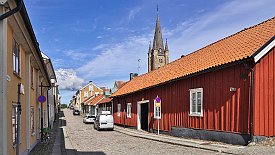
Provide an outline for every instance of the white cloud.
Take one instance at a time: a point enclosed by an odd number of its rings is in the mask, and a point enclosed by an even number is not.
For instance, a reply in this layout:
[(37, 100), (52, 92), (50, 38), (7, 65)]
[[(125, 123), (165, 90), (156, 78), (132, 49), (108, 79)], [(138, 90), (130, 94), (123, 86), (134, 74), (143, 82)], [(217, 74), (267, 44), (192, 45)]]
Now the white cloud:
[(141, 10), (141, 8), (139, 7), (137, 7), (131, 10), (130, 11), (128, 17), (129, 20), (133, 20), (135, 18), (136, 14), (138, 14)]
[(97, 39), (102, 39), (104, 37), (100, 36), (97, 36)]
[[(185, 20), (178, 23), (174, 29), (169, 29), (163, 26), (163, 38), (168, 38), (168, 42), (170, 51), (170, 59), (173, 60), (180, 58), (181, 55), (189, 53), (201, 48), (206, 45), (239, 31), (246, 27), (251, 26), (274, 16), (275, 5), (273, 5), (273, 0), (260, 1), (256, 0), (248, 2), (244, 1), (235, 0), (233, 1), (229, 1), (215, 9), (208, 11), (204, 11), (203, 14), (199, 14), (196, 18), (193, 17)], [(138, 59), (142, 60), (140, 73), (143, 73), (147, 71), (147, 54), (149, 41), (153, 39), (153, 31), (154, 27), (152, 27), (150, 31), (145, 34), (137, 36), (130, 36), (119, 43), (109, 44), (102, 44), (95, 47), (91, 50), (99, 54), (88, 61), (82, 66), (76, 70), (78, 74), (86, 80), (92, 80), (97, 84), (101, 86), (107, 86), (111, 87), (115, 80), (128, 80), (129, 74), (131, 72), (137, 72), (138, 63)], [(129, 19), (133, 19), (138, 11), (129, 13)], [(112, 29), (104, 26), (104, 30), (110, 30)]]
[[(107, 79), (111, 80), (113, 82), (106, 81), (105, 84), (111, 84), (112, 83), (122, 77), (127, 77), (128, 80), (128, 75), (132, 72), (138, 72), (138, 59), (141, 59), (143, 63), (140, 64), (141, 68), (141, 74), (147, 70), (147, 53), (149, 41), (153, 36), (147, 35), (142, 36), (135, 36), (129, 37), (120, 43), (114, 44), (108, 44), (110, 45), (105, 44), (95, 48), (100, 54), (93, 59), (88, 62), (77, 70), (78, 73), (86, 79), (92, 79), (97, 83), (101, 82), (101, 85), (105, 85), (100, 81)], [(113, 79), (117, 77), (118, 79)], [(111, 85), (106, 85), (109, 86)]]
[(90, 54), (87, 52), (81, 52), (73, 50), (65, 50), (64, 53), (65, 54), (71, 58), (71, 59), (75, 60), (79, 60), (88, 56)]
[(84, 81), (83, 79), (77, 76), (76, 72), (72, 69), (62, 69), (60, 68), (55, 71), (56, 74), (59, 87), (59, 89), (64, 90), (77, 90), (81, 88)]

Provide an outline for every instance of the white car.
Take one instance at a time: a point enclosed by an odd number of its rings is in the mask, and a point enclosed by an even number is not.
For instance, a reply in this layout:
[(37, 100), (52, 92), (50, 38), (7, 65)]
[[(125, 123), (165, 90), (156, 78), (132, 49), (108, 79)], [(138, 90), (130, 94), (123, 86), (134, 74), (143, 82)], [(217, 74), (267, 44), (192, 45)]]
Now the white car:
[(100, 115), (99, 113), (96, 118), (94, 123), (94, 127), (96, 130), (105, 129), (113, 130), (114, 128), (114, 122), (113, 115), (111, 115), (110, 111), (102, 111)]
[(95, 116), (93, 115), (86, 115), (83, 119), (83, 123), (94, 123)]

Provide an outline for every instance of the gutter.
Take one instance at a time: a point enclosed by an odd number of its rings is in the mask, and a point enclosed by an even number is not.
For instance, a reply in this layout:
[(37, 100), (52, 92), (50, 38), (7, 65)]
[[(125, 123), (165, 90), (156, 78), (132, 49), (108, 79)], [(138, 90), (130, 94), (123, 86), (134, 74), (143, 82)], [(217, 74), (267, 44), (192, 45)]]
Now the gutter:
[(248, 70), (249, 70), (251, 74), (250, 83), (250, 91), (249, 89), (250, 95), (249, 93), (250, 97), (250, 101), (249, 106), (250, 104), (250, 110), (249, 108), (250, 112), (249, 121), (250, 121), (249, 128), (249, 136), (250, 138), (249, 143), (252, 142), (253, 142), (253, 129), (254, 125), (253, 122), (253, 118), (254, 112), (253, 114), (254, 106), (254, 97), (253, 99), (254, 95), (254, 70), (245, 63), (244, 62), (244, 67)]
[(42, 67), (46, 74), (46, 78), (49, 84), (51, 84), (50, 78), (43, 60), (39, 46), (39, 45), (36, 39), (31, 23), (29, 18), (25, 6), (24, 8), (24, 4), (23, 0), (15, 0), (16, 4), (17, 2), (17, 7), (11, 10), (10, 11), (5, 13), (0, 16), (0, 21), (18, 12), (20, 12), (21, 15), (23, 20), (26, 25), (27, 30), (29, 33), (32, 41), (37, 52), (39, 59), (42, 63)]
[(22, 9), (23, 4), (23, 0), (19, 0), (17, 3), (17, 7), (5, 13), (0, 16), (0, 20), (2, 20), (16, 13)]

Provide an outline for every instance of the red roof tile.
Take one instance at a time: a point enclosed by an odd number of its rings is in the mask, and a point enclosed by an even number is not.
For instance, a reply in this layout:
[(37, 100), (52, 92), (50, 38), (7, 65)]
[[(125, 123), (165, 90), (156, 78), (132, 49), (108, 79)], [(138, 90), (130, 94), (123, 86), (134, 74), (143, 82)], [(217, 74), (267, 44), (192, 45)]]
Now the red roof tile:
[(95, 105), (100, 101), (105, 98), (104, 97), (102, 94), (100, 94), (98, 95), (91, 100), (88, 105)]
[(106, 98), (98, 102), (97, 104), (101, 104), (108, 103), (112, 101), (112, 98), (108, 98), (110, 97)]
[(113, 94), (112, 97), (131, 93), (170, 81), (175, 79), (189, 75), (208, 69), (218, 66), (233, 62), (244, 59), (250, 57), (267, 42), (275, 35), (275, 17), (270, 19), (259, 24), (243, 30), (237, 33), (220, 40), (198, 50), (164, 66), (158, 69), (145, 74), (139, 76), (135, 78), (130, 81), (124, 86)]

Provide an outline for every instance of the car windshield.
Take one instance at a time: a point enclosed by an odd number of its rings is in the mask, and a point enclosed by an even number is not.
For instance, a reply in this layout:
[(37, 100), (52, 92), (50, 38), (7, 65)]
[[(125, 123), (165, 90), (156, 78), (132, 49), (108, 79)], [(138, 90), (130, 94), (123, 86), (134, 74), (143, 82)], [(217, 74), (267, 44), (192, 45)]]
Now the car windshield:
[(95, 118), (95, 116), (87, 116), (87, 118)]

